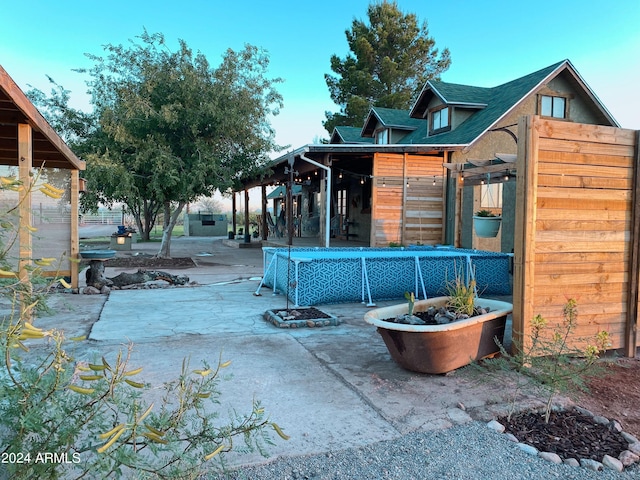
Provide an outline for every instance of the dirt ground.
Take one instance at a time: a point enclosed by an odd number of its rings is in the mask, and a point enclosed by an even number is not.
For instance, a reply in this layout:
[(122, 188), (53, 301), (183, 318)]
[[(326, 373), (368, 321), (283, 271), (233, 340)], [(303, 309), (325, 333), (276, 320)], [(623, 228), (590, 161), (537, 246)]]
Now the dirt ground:
[(620, 422), (624, 430), (640, 438), (640, 358), (619, 358), (603, 375), (593, 379), (589, 384), (589, 392), (575, 396), (574, 401), (581, 406), (595, 413)]

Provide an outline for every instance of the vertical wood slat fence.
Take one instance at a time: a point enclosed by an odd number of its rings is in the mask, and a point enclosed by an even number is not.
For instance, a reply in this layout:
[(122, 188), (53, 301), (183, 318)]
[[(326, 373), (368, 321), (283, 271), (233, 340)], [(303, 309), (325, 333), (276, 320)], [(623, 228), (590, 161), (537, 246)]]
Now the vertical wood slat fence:
[(638, 132), (617, 128), (549, 120), (534, 116), (521, 118), (518, 131), (517, 192), (514, 255), (513, 327), (515, 344), (526, 346), (531, 334), (531, 321), (538, 313), (547, 319), (551, 331), (563, 321), (563, 307), (569, 298), (574, 298), (578, 305), (578, 326), (574, 332), (573, 343), (579, 345), (602, 329), (608, 332), (614, 349), (624, 348), (625, 355), (634, 357), (637, 343), (638, 297), (640, 230), (640, 196), (637, 179), (640, 160), (638, 150)]
[(388, 246), (390, 242), (409, 244), (421, 243), (427, 245), (437, 244), (443, 242), (443, 218), (444, 194), (442, 157), (405, 154), (391, 154), (377, 153), (374, 158), (372, 199), (372, 216), (375, 220), (371, 235), (371, 246)]

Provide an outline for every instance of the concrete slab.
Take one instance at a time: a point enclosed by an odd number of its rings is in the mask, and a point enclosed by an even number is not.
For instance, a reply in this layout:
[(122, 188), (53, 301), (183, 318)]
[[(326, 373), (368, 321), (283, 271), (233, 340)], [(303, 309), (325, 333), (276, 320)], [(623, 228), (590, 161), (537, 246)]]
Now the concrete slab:
[[(291, 456), (339, 450), (397, 437), (410, 431), (440, 429), (469, 421), (469, 411), (484, 412), (503, 402), (509, 393), (502, 383), (482, 383), (472, 369), (463, 369), (446, 376), (421, 375), (403, 370), (392, 361), (380, 336), (362, 320), (368, 307), (359, 303), (316, 306), (321, 310), (338, 317), (342, 323), (336, 327), (281, 329), (262, 319), (264, 311), (288, 307), (286, 298), (263, 288), (260, 296), (254, 296), (259, 281), (248, 279), (262, 272), (261, 253), (258, 249), (237, 249), (221, 246), (221, 242), (210, 242), (213, 256), (199, 268), (208, 284), (199, 286), (117, 291), (104, 295), (53, 295), (50, 300), (55, 314), (37, 319), (36, 324), (43, 328), (58, 327), (69, 328), (71, 333), (89, 331), (90, 341), (75, 346), (74, 358), (113, 357), (130, 341), (134, 344), (131, 367), (145, 366), (140, 379), (155, 385), (149, 395), (160, 395), (162, 383), (177, 378), (184, 358), (189, 358), (194, 369), (198, 368), (203, 360), (215, 365), (220, 357), (233, 363), (225, 372), (233, 376), (233, 380), (220, 382), (221, 404), (218, 408), (223, 422), (228, 411), (250, 412), (254, 398), (260, 400), (272, 420), (278, 423), (292, 439), (286, 442), (273, 435), (276, 445), (269, 448), (271, 459), (264, 459), (258, 455), (232, 454), (227, 457), (230, 466), (263, 463), (279, 456)], [(194, 247), (196, 253), (207, 247), (203, 241), (178, 242), (174, 250), (187, 253)], [(398, 302), (379, 302), (379, 307)]]

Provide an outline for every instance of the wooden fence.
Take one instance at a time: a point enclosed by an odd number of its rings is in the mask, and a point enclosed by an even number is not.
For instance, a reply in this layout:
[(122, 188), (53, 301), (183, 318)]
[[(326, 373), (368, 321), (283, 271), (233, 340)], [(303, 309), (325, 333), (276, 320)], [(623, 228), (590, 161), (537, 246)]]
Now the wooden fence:
[(374, 160), (373, 174), (375, 179), (372, 191), (373, 223), (370, 242), (372, 246), (387, 246), (391, 243), (414, 244), (420, 243), (426, 245), (437, 244), (443, 242), (443, 199), (444, 195), (442, 157), (405, 154), (390, 154), (376, 153)]
[(527, 344), (531, 333), (531, 320), (539, 314), (546, 318), (551, 328), (563, 322), (563, 306), (570, 297), (578, 303), (578, 326), (574, 333), (573, 344), (580, 344), (603, 329), (609, 332), (613, 349), (624, 349), (625, 355), (634, 357), (637, 343), (640, 219), (638, 172), (638, 132), (610, 127), (547, 120), (536, 116), (522, 117), (519, 126), (518, 141), (516, 218), (514, 252), (514, 306), (513, 319), (514, 341)]

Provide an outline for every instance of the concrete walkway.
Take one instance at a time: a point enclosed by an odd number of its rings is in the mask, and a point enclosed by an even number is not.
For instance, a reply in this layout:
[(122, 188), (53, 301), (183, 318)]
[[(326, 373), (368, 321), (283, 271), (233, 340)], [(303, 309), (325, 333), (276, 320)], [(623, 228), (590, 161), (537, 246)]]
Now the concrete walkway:
[[(215, 365), (220, 357), (233, 363), (225, 371), (233, 376), (233, 380), (221, 382), (221, 419), (232, 408), (239, 412), (250, 412), (253, 399), (259, 399), (272, 420), (278, 423), (292, 439), (286, 442), (274, 435), (277, 444), (270, 448), (271, 458), (265, 459), (257, 454), (227, 456), (231, 466), (265, 462), (277, 457), (327, 452), (394, 438), (411, 431), (438, 429), (471, 421), (470, 413), (477, 418), (486, 418), (503, 401), (504, 385), (481, 383), (472, 369), (464, 369), (445, 376), (420, 375), (403, 370), (393, 362), (376, 330), (361, 319), (368, 308), (360, 304), (318, 305), (321, 310), (337, 316), (343, 323), (337, 327), (280, 329), (262, 319), (264, 311), (287, 307), (286, 299), (264, 288), (256, 297), (262, 265), (261, 249), (236, 249), (222, 246), (221, 240), (174, 239), (173, 252), (191, 252), (199, 267), (178, 272), (197, 277), (199, 286), (113, 291), (108, 296), (58, 295), (52, 301), (57, 314), (37, 320), (40, 327), (64, 325), (70, 335), (88, 332), (90, 340), (75, 356), (91, 360), (102, 355), (111, 358), (130, 341), (135, 344), (131, 365), (146, 367), (140, 379), (158, 386), (178, 375), (184, 358), (189, 358), (193, 368), (198, 368), (203, 360)], [(198, 251), (212, 254), (197, 258)], [(398, 302), (378, 302), (379, 307)]]

